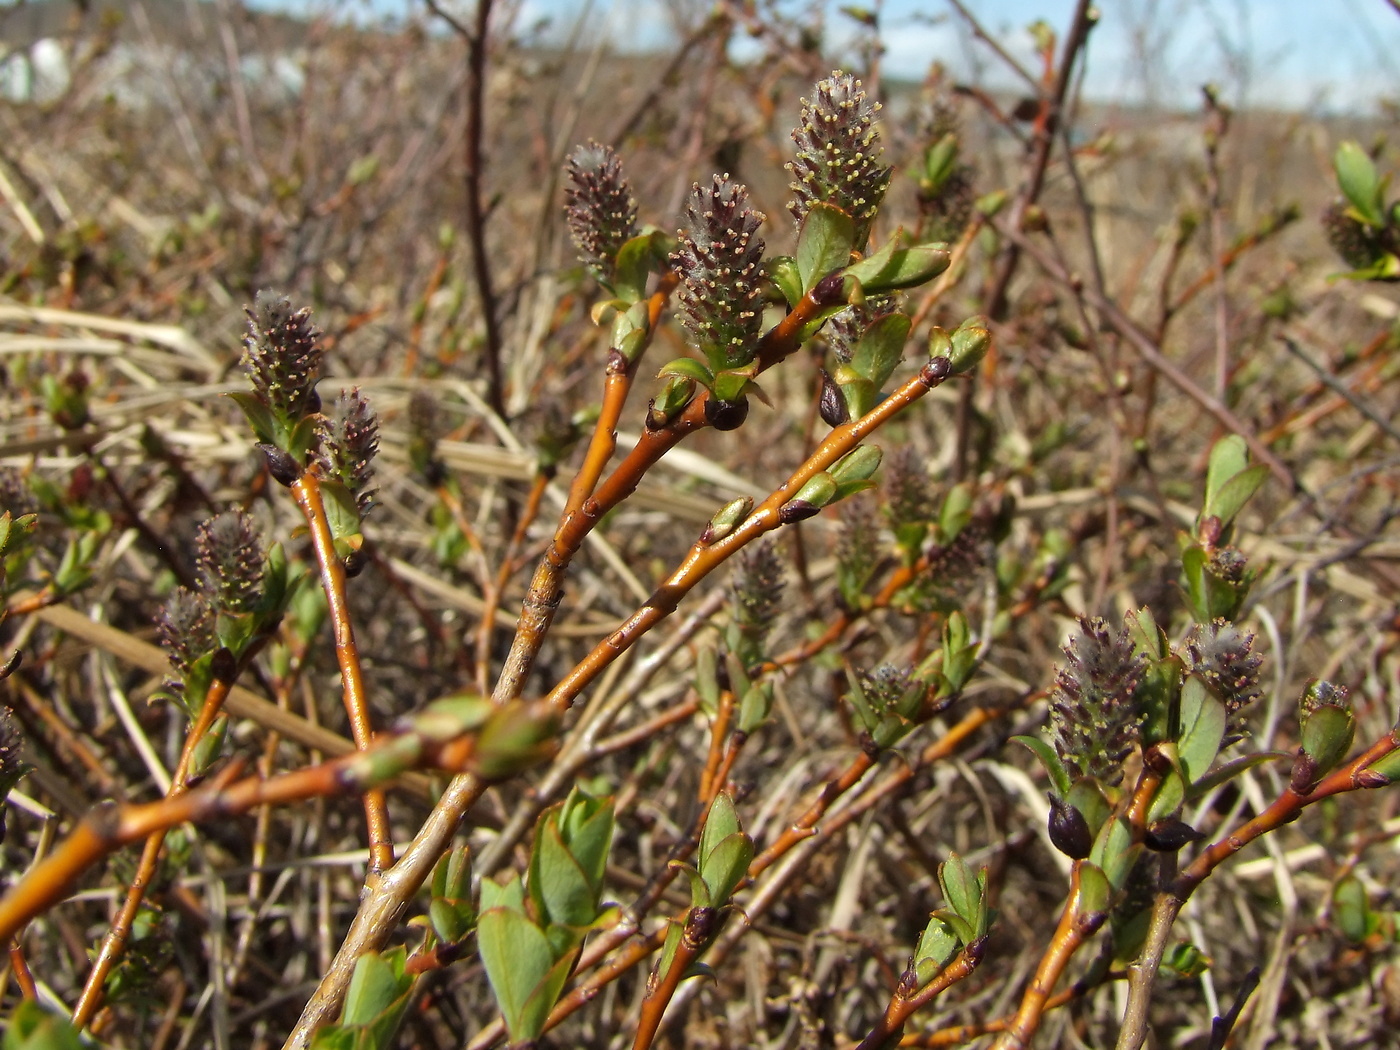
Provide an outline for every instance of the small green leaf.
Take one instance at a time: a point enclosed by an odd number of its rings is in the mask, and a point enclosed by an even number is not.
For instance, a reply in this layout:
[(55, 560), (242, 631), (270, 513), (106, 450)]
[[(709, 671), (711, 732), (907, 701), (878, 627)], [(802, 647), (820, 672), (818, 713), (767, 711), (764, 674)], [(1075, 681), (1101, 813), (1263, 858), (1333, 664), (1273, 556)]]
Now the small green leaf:
[(736, 885), (744, 878), (748, 867), (754, 856), (754, 844), (747, 834), (737, 833), (722, 839), (702, 860), (701, 873), (709, 893), (711, 906), (719, 906), (727, 902)]
[(264, 443), (277, 444), (278, 431), (274, 417), (265, 403), (250, 391), (232, 391), (226, 395), (240, 407), (259, 441)]
[(1089, 861), (1100, 869), (1110, 885), (1115, 891), (1123, 888), (1129, 873), (1142, 847), (1133, 843), (1130, 829), (1123, 818), (1113, 818), (1107, 822), (1098, 834)]
[(1332, 914), (1338, 927), (1346, 938), (1354, 944), (1363, 943), (1379, 925), (1379, 921), (1370, 908), (1368, 897), (1365, 887), (1355, 875), (1349, 873), (1338, 881), (1332, 892)]
[(1248, 447), (1243, 438), (1235, 434), (1230, 434), (1217, 441), (1213, 446), (1209, 457), (1203, 506), (1205, 515), (1215, 514), (1214, 505), (1218, 494), (1225, 483), (1248, 467)]
[(1315, 776), (1320, 778), (1344, 760), (1351, 747), (1354, 738), (1355, 722), (1353, 712), (1343, 707), (1324, 704), (1307, 715), (1302, 724), (1302, 749), (1316, 764)]
[(83, 1044), (78, 1033), (67, 1019), (50, 1014), (35, 1000), (23, 1000), (15, 1008), (5, 1028), (3, 1044), (3, 1050), (81, 1050)]
[(527, 1023), (527, 1005), (538, 987), (544, 982), (555, 963), (553, 951), (544, 933), (521, 912), (505, 908), (489, 908), (480, 915), (477, 933), (480, 957), (512, 1040), (517, 1041), (536, 1038), (542, 1030)]
[(503, 908), (524, 914), (525, 906), (525, 895), (523, 885), (518, 875), (510, 875), (503, 884), (488, 877), (482, 879), (480, 889), (480, 907), (483, 912), (497, 908)]
[(1185, 787), (1181, 777), (1173, 770), (1167, 774), (1158, 788), (1150, 805), (1147, 820), (1149, 824), (1173, 815), (1177, 812), (1185, 798)]
[(854, 223), (846, 212), (831, 204), (817, 202), (812, 204), (802, 223), (799, 233), (796, 254), (796, 263), (804, 294), (811, 292), (818, 282), (830, 274), (847, 266), (854, 243)]
[(386, 1011), (412, 985), (412, 977), (403, 973), (404, 949), (400, 947), (387, 953), (369, 952), (359, 957), (347, 990), (341, 1023), (347, 1025), (367, 1025)]
[(658, 373), (658, 378), (680, 378), (690, 380), (707, 389), (713, 386), (714, 380), (714, 373), (704, 364), (695, 359), (682, 357), (674, 359), (662, 366)]
[(1361, 220), (1374, 227), (1379, 228), (1385, 225), (1383, 201), (1383, 184), (1369, 155), (1355, 141), (1344, 141), (1335, 152), (1334, 161), (1339, 187)]
[(669, 865), (680, 870), (688, 879), (691, 891), (691, 904), (692, 908), (711, 907), (711, 899), (709, 889), (698, 870), (692, 866), (679, 861), (671, 861)]
[(655, 231), (631, 238), (619, 249), (615, 261), (611, 284), (613, 291), (627, 303), (637, 303), (645, 297), (647, 284), (655, 261), (654, 241), (657, 235)]
[(925, 985), (942, 971), (958, 950), (960, 940), (950, 925), (934, 914), (920, 936), (914, 954), (916, 977), (920, 986)]
[(1262, 464), (1247, 468), (1232, 477), (1217, 491), (1210, 512), (1220, 519), (1223, 526), (1228, 526), (1267, 479), (1269, 475), (1269, 469)]
[(1193, 783), (1205, 776), (1218, 754), (1227, 724), (1225, 707), (1198, 676), (1189, 675), (1183, 684), (1181, 695), (1181, 734), (1178, 741), (1178, 754), (1187, 782)]
[(782, 293), (790, 309), (796, 307), (799, 301), (803, 298), (802, 279), (795, 260), (789, 256), (779, 256), (765, 261), (765, 266), (769, 277)]
[(530, 859), (529, 891), (542, 920), (565, 925), (586, 926), (594, 919), (596, 907), (588, 880), (567, 847), (561, 840), (558, 827), (546, 819), (539, 830)]
[(1245, 771), (1266, 762), (1291, 760), (1295, 757), (1292, 753), (1281, 751), (1268, 751), (1240, 756), (1222, 765), (1192, 784), (1186, 794), (1187, 798), (1193, 800), (1236, 777)]
[(1079, 865), (1079, 889), (1078, 912), (1081, 916), (1107, 912), (1112, 904), (1113, 891), (1105, 872), (1094, 863), (1084, 862)]
[(1168, 969), (1185, 978), (1196, 978), (1210, 968), (1210, 960), (1200, 948), (1188, 942), (1182, 942), (1173, 946), (1165, 955), (1163, 964)]
[(946, 900), (953, 911), (975, 929), (982, 902), (979, 883), (959, 854), (951, 854), (948, 860), (939, 865), (938, 875)]
[(1012, 742), (1017, 742), (1028, 748), (1042, 764), (1050, 778), (1053, 789), (1057, 797), (1063, 800), (1069, 795), (1071, 788), (1071, 781), (1065, 768), (1054, 748), (1041, 738), (1027, 735), (1019, 735), (1011, 738)]
[(851, 370), (870, 383), (877, 389), (887, 381), (900, 361), (910, 328), (911, 320), (907, 315), (895, 313), (880, 318), (866, 329), (857, 343), (848, 366)]
[(741, 831), (741, 827), (736, 809), (728, 792), (719, 792), (711, 804), (702, 833), (699, 851), (699, 856), (703, 859), (723, 840)]
[(898, 231), (874, 254), (848, 267), (845, 272), (847, 299), (859, 294), (870, 296), (918, 286), (925, 283), (947, 269), (951, 258), (945, 244), (933, 244), (899, 248), (900, 235)]

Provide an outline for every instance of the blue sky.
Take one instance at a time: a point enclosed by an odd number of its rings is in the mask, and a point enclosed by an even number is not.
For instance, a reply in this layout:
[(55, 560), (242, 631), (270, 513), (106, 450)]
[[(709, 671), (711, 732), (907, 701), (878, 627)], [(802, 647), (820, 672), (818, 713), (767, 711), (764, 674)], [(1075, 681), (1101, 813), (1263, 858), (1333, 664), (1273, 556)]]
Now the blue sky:
[[(1211, 80), (1220, 85), (1229, 103), (1328, 112), (1375, 113), (1378, 98), (1400, 99), (1400, 16), (1387, 0), (1098, 0), (1103, 17), (1092, 38), (1087, 91), (1093, 98), (1197, 105), (1199, 85)], [(885, 70), (892, 75), (921, 77), (932, 61), (942, 61), (959, 76), (970, 76), (987, 55), (971, 41), (965, 24), (943, 0), (885, 0), (879, 7), (886, 49)], [(560, 39), (581, 19), (593, 32), (608, 32), (620, 49), (663, 46), (669, 35), (668, 0), (521, 0), (521, 24), (547, 18)], [(1016, 54), (1029, 62), (1031, 46), (1025, 27), (1038, 18), (1062, 29), (1072, 8), (1072, 0), (965, 0), (966, 6)], [(834, 0), (795, 0), (782, 4), (786, 9), (825, 8), (827, 47), (836, 60), (856, 30)], [(359, 10), (394, 16), (423, 10), (417, 0), (355, 0)], [(262, 6), (322, 10), (336, 6), (338, 0), (258, 0)], [(983, 80), (992, 86), (1012, 84), (990, 60), (981, 63)], [(440, 0), (446, 6), (469, 12), (475, 0)], [(704, 0), (688, 6), (704, 11)], [(875, 0), (860, 0), (863, 6), (875, 7)]]

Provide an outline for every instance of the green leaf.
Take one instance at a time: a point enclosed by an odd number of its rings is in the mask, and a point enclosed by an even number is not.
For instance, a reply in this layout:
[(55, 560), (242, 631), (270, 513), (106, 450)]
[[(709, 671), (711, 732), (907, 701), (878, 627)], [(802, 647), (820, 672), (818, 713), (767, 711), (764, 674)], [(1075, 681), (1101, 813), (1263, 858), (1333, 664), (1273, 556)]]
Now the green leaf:
[(1179, 759), (1187, 781), (1193, 783), (1205, 776), (1217, 756), (1226, 727), (1227, 717), (1224, 706), (1199, 677), (1190, 674), (1183, 684), (1181, 695), (1181, 732), (1178, 742)]
[(653, 231), (629, 239), (619, 250), (615, 261), (611, 284), (613, 290), (618, 297), (629, 303), (637, 303), (645, 297), (648, 280), (652, 271), (655, 254), (653, 246), (657, 233)]
[(1338, 927), (1346, 938), (1354, 944), (1363, 943), (1379, 925), (1379, 921), (1370, 909), (1368, 897), (1365, 887), (1355, 875), (1349, 873), (1338, 882), (1332, 891), (1332, 914)]
[(732, 835), (740, 832), (741, 828), (736, 809), (729, 794), (725, 792), (719, 792), (712, 803), (702, 831), (699, 854), (702, 860), (722, 841)]
[(878, 388), (887, 381), (900, 361), (911, 325), (911, 319), (906, 315), (895, 313), (880, 318), (868, 327), (861, 336), (853, 352), (848, 368)]
[(345, 485), (329, 479), (322, 479), (320, 485), (328, 523), (334, 540), (348, 539), (362, 534), (362, 521), (355, 497)]
[(1347, 708), (1326, 704), (1316, 708), (1303, 720), (1301, 745), (1304, 751), (1316, 764), (1315, 776), (1320, 777), (1331, 771), (1345, 758), (1351, 747), (1354, 738), (1355, 722), (1353, 713)]
[(1245, 771), (1266, 762), (1292, 760), (1295, 756), (1291, 752), (1277, 751), (1267, 751), (1240, 756), (1222, 765), (1192, 784), (1186, 794), (1187, 798), (1193, 800), (1202, 796), (1222, 784), (1238, 776)]
[(747, 869), (755, 854), (753, 840), (746, 834), (741, 833), (727, 836), (702, 860), (701, 873), (709, 893), (711, 906), (719, 906), (727, 902), (734, 889), (745, 876)]
[(2, 1050), (81, 1050), (83, 1044), (76, 1029), (66, 1019), (50, 1014), (35, 1000), (23, 1000), (16, 1006), (5, 1028)]
[(871, 296), (922, 285), (947, 269), (951, 258), (945, 245), (935, 244), (899, 248), (900, 236), (892, 237), (874, 254), (848, 267), (845, 272), (847, 299), (860, 294)]
[(1088, 861), (1101, 869), (1109, 884), (1115, 891), (1122, 888), (1142, 846), (1133, 844), (1130, 829), (1123, 818), (1114, 818), (1106, 823), (1099, 833)]
[(1150, 805), (1147, 820), (1148, 824), (1175, 815), (1185, 798), (1185, 786), (1182, 779), (1175, 770), (1168, 772), (1156, 792)]
[(1190, 942), (1180, 942), (1169, 949), (1164, 958), (1163, 965), (1168, 969), (1185, 978), (1196, 978), (1210, 968), (1210, 960), (1200, 948)]
[(1215, 514), (1214, 505), (1218, 494), (1225, 483), (1248, 467), (1248, 447), (1243, 438), (1235, 434), (1230, 434), (1214, 443), (1209, 457), (1203, 506), (1205, 514)]
[(275, 419), (270, 410), (263, 401), (250, 391), (233, 391), (226, 395), (240, 407), (259, 441), (264, 443), (277, 444), (278, 433)]
[(674, 377), (691, 380), (708, 389), (714, 384), (714, 374), (706, 365), (692, 358), (681, 357), (666, 363), (658, 372), (658, 378), (670, 378)]
[(1378, 228), (1385, 226), (1383, 199), (1384, 186), (1369, 155), (1355, 141), (1345, 141), (1339, 145), (1334, 157), (1334, 164), (1340, 189), (1357, 213), (1358, 217), (1369, 225)]
[(847, 266), (854, 244), (854, 222), (847, 213), (834, 205), (818, 202), (812, 204), (802, 223), (799, 235), (795, 259), (803, 293), (810, 293), (818, 282), (830, 274)]
[(783, 295), (789, 308), (795, 308), (803, 296), (802, 279), (795, 259), (789, 256), (777, 256), (764, 262), (769, 277)]
[(403, 974), (404, 950), (401, 946), (388, 953), (369, 952), (359, 957), (347, 990), (341, 1023), (347, 1025), (364, 1025), (370, 1023), (386, 1011), (412, 985), (412, 977)]
[(1071, 788), (1070, 777), (1054, 748), (1041, 738), (1027, 735), (1019, 735), (1011, 738), (1012, 742), (1017, 742), (1028, 748), (1042, 764), (1050, 778), (1053, 789), (1057, 797), (1063, 800), (1069, 795)]
[(579, 926), (587, 926), (595, 918), (596, 906), (588, 880), (560, 836), (558, 828), (551, 822), (545, 821), (539, 831), (530, 858), (529, 892), (542, 919), (552, 923)]
[(543, 1023), (535, 1024), (536, 1009), (530, 1008), (531, 998), (546, 980), (555, 964), (554, 953), (543, 931), (520, 912), (506, 908), (489, 908), (480, 915), (477, 934), (480, 956), (493, 992), (513, 1041), (533, 1039), (543, 1031)]
[(1228, 526), (1262, 485), (1269, 475), (1269, 469), (1262, 464), (1247, 468), (1231, 477), (1217, 492), (1211, 507), (1211, 512), (1220, 519), (1223, 526)]
[(923, 986), (940, 973), (957, 952), (960, 940), (949, 923), (933, 914), (920, 937), (914, 953), (914, 964), (918, 985)]
[(480, 907), (483, 912), (498, 908), (503, 908), (524, 914), (525, 906), (525, 895), (522, 883), (518, 875), (510, 875), (504, 883), (498, 883), (490, 878), (483, 878), (480, 887)]
[(953, 911), (975, 929), (982, 904), (979, 883), (959, 854), (951, 854), (948, 860), (939, 865), (938, 875), (945, 897)]
[(692, 866), (680, 861), (671, 861), (670, 865), (685, 874), (689, 882), (691, 893), (691, 904), (692, 908), (711, 907), (711, 899), (709, 889), (699, 872)]
[(1103, 870), (1093, 863), (1083, 862), (1079, 868), (1079, 892), (1078, 911), (1081, 916), (1108, 911), (1112, 903), (1113, 891), (1108, 878)]
[(957, 162), (959, 144), (956, 133), (950, 131), (925, 151), (923, 167), (920, 180), (920, 190), (928, 196), (935, 195), (953, 171)]
[(574, 967), (578, 953), (577, 948), (561, 956), (546, 973), (526, 999), (521, 1011), (521, 1035), (512, 1034), (513, 1039), (533, 1039), (543, 1032), (550, 1013), (557, 1002)]

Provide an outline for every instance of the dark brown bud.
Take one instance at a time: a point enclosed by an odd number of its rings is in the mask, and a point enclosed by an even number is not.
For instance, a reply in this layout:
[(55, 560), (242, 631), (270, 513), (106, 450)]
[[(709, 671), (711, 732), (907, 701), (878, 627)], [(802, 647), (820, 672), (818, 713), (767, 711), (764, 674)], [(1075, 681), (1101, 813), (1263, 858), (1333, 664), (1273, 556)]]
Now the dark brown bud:
[(1178, 818), (1167, 818), (1153, 823), (1146, 828), (1144, 842), (1147, 848), (1156, 852), (1175, 853), (1187, 845), (1204, 837), (1202, 833)]
[(1390, 776), (1376, 769), (1369, 768), (1358, 771), (1354, 779), (1359, 788), (1372, 789), (1388, 786), (1392, 781)]
[(831, 306), (845, 302), (844, 275), (838, 271), (820, 280), (810, 293), (813, 300), (819, 306)]
[(300, 477), (303, 471), (299, 463), (287, 452), (269, 443), (261, 443), (257, 446), (264, 452), (269, 472), (274, 480), (285, 487), (291, 487)]
[(736, 429), (743, 424), (748, 415), (749, 405), (747, 397), (732, 401), (720, 401), (713, 398), (707, 399), (704, 404), (704, 411), (707, 422), (718, 431), (730, 431)]
[(849, 422), (849, 409), (839, 387), (825, 369), (820, 370), (821, 385), (819, 399), (819, 412), (823, 421), (833, 428)]
[(1317, 778), (1318, 765), (1315, 760), (1300, 748), (1295, 759), (1290, 776), (1289, 786), (1292, 791), (1300, 795), (1307, 795), (1315, 785)]
[(238, 674), (237, 660), (232, 652), (226, 647), (221, 647), (212, 654), (210, 669), (214, 679), (218, 681), (230, 684), (234, 682)]
[(779, 510), (779, 519), (782, 524), (791, 524), (805, 520), (818, 514), (821, 509), (805, 500), (794, 499), (782, 505)]
[(611, 348), (608, 353), (605, 370), (606, 374), (611, 376), (624, 375), (628, 368), (628, 361), (625, 355), (615, 348)]
[(347, 554), (343, 561), (344, 572), (347, 578), (354, 578), (361, 574), (369, 560), (368, 556), (362, 549), (354, 549)]
[(947, 356), (936, 356), (931, 358), (925, 363), (920, 372), (920, 379), (926, 386), (931, 388), (938, 385), (952, 373), (952, 362)]
[(718, 913), (713, 907), (697, 907), (691, 909), (686, 921), (682, 940), (689, 949), (696, 950), (704, 946), (713, 932)]
[(22, 652), (16, 649), (0, 669), (0, 681), (8, 677), (16, 671), (21, 666), (22, 660)]
[(1220, 542), (1223, 532), (1223, 526), (1221, 520), (1215, 515), (1205, 517), (1201, 522), (1199, 529), (1199, 539), (1202, 545), (1208, 549), (1216, 547)]
[(1093, 837), (1086, 819), (1078, 809), (1052, 795), (1049, 799), (1050, 809), (1048, 824), (1049, 836), (1053, 845), (1071, 859), (1080, 860), (1088, 857), (1092, 849)]

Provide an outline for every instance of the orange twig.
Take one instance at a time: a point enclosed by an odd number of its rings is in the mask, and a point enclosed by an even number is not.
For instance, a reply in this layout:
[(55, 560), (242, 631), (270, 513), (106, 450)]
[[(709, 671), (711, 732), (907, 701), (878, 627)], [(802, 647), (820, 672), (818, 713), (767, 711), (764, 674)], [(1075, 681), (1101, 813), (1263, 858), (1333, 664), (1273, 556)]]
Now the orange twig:
[[(107, 977), (123, 952), (148, 887), (155, 877), (159, 858), (168, 829), (161, 828), (148, 837), (124, 902), (106, 935), (91, 968), (72, 1016), (72, 1023), (79, 1029), (86, 1027), (101, 1004)], [(191, 764), (198, 744), (212, 728), (224, 705), (232, 684), (232, 677), (216, 677), (211, 683), (198, 713), (188, 732), (166, 797), (172, 798), (185, 792)]]
[[(317, 477), (312, 471), (304, 471), (290, 488), (307, 522), (320, 570), (334, 634), (336, 656), (341, 674), (343, 699), (355, 744), (363, 752), (371, 746), (374, 736), (360, 661), (347, 601), (344, 566), (336, 552)], [(384, 794), (381, 789), (373, 789), (364, 796), (371, 874), (379, 874), (391, 866), (394, 860), (391, 833)]]

